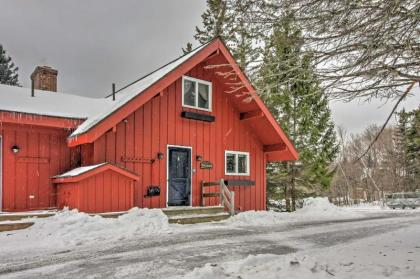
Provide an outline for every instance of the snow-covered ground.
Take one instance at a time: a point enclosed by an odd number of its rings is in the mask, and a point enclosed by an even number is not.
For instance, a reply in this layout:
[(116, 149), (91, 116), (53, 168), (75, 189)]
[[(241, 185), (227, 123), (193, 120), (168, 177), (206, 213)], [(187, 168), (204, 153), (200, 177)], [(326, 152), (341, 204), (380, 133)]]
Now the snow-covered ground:
[(63, 211), (55, 216), (43, 219), (32, 219), (36, 225), (25, 230), (0, 234), (0, 277), (11, 278), (55, 278), (58, 274), (63, 278), (161, 278), (186, 276), (190, 278), (220, 278), (239, 275), (243, 278), (253, 278), (264, 276), (268, 278), (330, 278), (334, 275), (338, 278), (358, 278), (361, 273), (367, 278), (381, 278), (387, 274), (392, 278), (420, 278), (415, 265), (420, 266), (420, 210), (388, 210), (375, 206), (340, 208), (330, 204), (326, 198), (306, 199), (303, 208), (294, 213), (262, 212), (243, 212), (224, 222), (194, 225), (169, 225), (166, 217), (161, 210), (133, 209), (127, 214), (115, 219), (108, 219), (97, 216), (93, 217), (76, 211)]
[(391, 232), (377, 235), (348, 244), (338, 245), (331, 250), (331, 247), (320, 249), (310, 249), (297, 253), (285, 255), (276, 255), (268, 254), (250, 255), (243, 259), (220, 264), (208, 263), (203, 267), (197, 268), (184, 278), (199, 279), (228, 278), (262, 278), (266, 279), (275, 278), (297, 278), (301, 279), (312, 278), (367, 278), (371, 279), (382, 278), (411, 278), (416, 279), (420, 278), (420, 224), (415, 224), (414, 226)]

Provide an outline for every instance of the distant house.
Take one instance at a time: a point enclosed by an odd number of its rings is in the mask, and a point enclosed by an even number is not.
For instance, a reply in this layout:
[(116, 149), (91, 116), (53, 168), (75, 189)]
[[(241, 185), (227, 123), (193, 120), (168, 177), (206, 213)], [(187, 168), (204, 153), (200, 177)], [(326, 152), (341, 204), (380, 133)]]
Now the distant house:
[[(91, 98), (53, 92), (57, 87), (57, 71), (45, 66), (36, 68), (31, 77), (36, 90), (0, 85), (0, 190), (0, 209), (7, 211), (35, 210), (68, 206), (87, 212), (103, 212), (127, 210), (132, 207), (164, 208), (170, 206), (186, 206), (215, 205), (220, 203), (219, 197), (202, 195), (202, 183), (224, 179), (229, 189), (235, 193), (235, 210), (264, 210), (266, 206), (266, 162), (297, 160), (297, 152), (259, 97), (245, 75), (241, 71), (221, 39), (216, 39), (175, 60), (103, 99)], [(227, 79), (217, 73), (232, 70), (232, 75)], [(232, 94), (231, 84), (240, 84)], [(210, 188), (217, 192), (217, 185)]]

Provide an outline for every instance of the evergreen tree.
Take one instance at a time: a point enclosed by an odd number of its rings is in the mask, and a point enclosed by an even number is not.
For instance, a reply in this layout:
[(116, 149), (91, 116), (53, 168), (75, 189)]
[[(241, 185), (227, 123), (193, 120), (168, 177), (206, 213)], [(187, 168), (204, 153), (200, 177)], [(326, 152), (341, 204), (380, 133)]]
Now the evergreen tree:
[(216, 37), (221, 37), (226, 41), (230, 41), (232, 37), (231, 33), (234, 19), (228, 6), (228, 0), (207, 0), (207, 9), (202, 15), (203, 30), (196, 26), (194, 38), (200, 43), (203, 44), (211, 40)]
[(0, 84), (4, 84), (8, 85), (19, 86), (18, 79), (18, 67), (14, 65), (10, 56), (7, 55), (5, 50), (1, 44), (0, 45)]
[(285, 16), (276, 26), (272, 35), (266, 44), (263, 63), (260, 70), (259, 91), (271, 111), (284, 130), (290, 137), (299, 152), (299, 162), (273, 163), (268, 169), (268, 185), (284, 187), (284, 195), (287, 196), (289, 184), (292, 201), (291, 210), (295, 210), (295, 202), (297, 191), (302, 195), (319, 193), (329, 187), (333, 175), (329, 168), (338, 152), (338, 146), (336, 140), (336, 135), (326, 95), (315, 76), (311, 64), (311, 56), (303, 54), (302, 47), (301, 33), (292, 16)]
[(420, 178), (420, 109), (416, 109), (407, 113), (404, 109), (401, 112), (397, 113), (397, 126), (395, 130), (394, 140), (397, 152), (398, 172), (401, 178), (401, 189), (404, 191), (409, 191), (417, 189), (418, 185), (416, 183)]
[[(253, 67), (249, 65), (260, 56), (261, 51), (256, 42), (260, 39), (261, 35), (255, 23), (248, 20), (244, 17), (250, 10), (258, 9), (259, 5), (252, 0), (207, 0), (207, 9), (202, 15), (202, 28), (196, 26), (195, 30), (194, 39), (203, 44), (219, 36), (225, 42), (241, 69), (251, 75), (258, 66)], [(183, 52), (188, 51), (188, 48)]]

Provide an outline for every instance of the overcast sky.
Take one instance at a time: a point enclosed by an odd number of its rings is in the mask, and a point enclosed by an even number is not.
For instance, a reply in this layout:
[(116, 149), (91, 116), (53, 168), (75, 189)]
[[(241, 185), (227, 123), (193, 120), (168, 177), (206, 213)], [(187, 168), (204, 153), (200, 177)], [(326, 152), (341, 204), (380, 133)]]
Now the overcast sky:
[[(115, 82), (118, 88), (132, 81), (182, 54), (181, 48), (189, 41), (193, 41), (194, 26), (201, 24), (201, 15), (206, 6), (205, 0), (144, 0), (140, 1), (128, 0), (111, 1), (107, 0), (62, 1), (56, 0), (0, 0), (0, 41), (19, 68), (20, 83), (27, 88), (30, 84), (29, 77), (36, 65), (49, 65), (59, 71), (58, 89), (61, 92), (98, 97), (104, 96), (111, 91), (111, 83)], [(392, 107), (392, 103), (384, 104), (379, 99), (368, 103), (357, 101), (351, 103), (333, 102), (331, 106), (335, 122), (344, 127), (350, 132), (357, 132), (373, 123), (382, 124)], [(408, 99), (403, 105), (408, 109), (416, 108), (420, 102), (420, 91), (416, 91), (415, 96)]]

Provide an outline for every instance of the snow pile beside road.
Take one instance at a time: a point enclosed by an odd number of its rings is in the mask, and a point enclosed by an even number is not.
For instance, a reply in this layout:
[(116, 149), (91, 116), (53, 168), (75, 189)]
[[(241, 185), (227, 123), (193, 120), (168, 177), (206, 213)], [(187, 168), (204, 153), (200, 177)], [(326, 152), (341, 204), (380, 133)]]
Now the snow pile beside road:
[(0, 234), (0, 242), (2, 243), (2, 249), (7, 249), (4, 245), (13, 247), (13, 243), (19, 243), (30, 246), (32, 245), (37, 246), (63, 247), (76, 246), (87, 244), (98, 244), (104, 241), (119, 241), (141, 235), (148, 235), (169, 232), (168, 218), (160, 209), (145, 209), (133, 208), (126, 214), (122, 215), (117, 218), (104, 218), (97, 215), (93, 216), (85, 213), (80, 213), (76, 210), (64, 210), (49, 218), (37, 219), (32, 219), (35, 223), (33, 226), (25, 230), (15, 232), (9, 235)]
[(356, 218), (361, 216), (359, 214), (334, 205), (334, 204), (330, 203), (327, 197), (312, 197), (304, 199), (303, 207), (300, 209), (298, 209), (296, 213), (301, 215), (326, 218), (346, 217), (351, 218), (356, 217)]
[(283, 213), (271, 211), (249, 211), (240, 213), (230, 219), (233, 224), (254, 225), (258, 225), (267, 226), (291, 222), (325, 220), (344, 219), (359, 218), (364, 216), (361, 213), (335, 206), (328, 201), (328, 198), (318, 197), (314, 198), (308, 198), (304, 200), (303, 207), (295, 212), (289, 213)]

